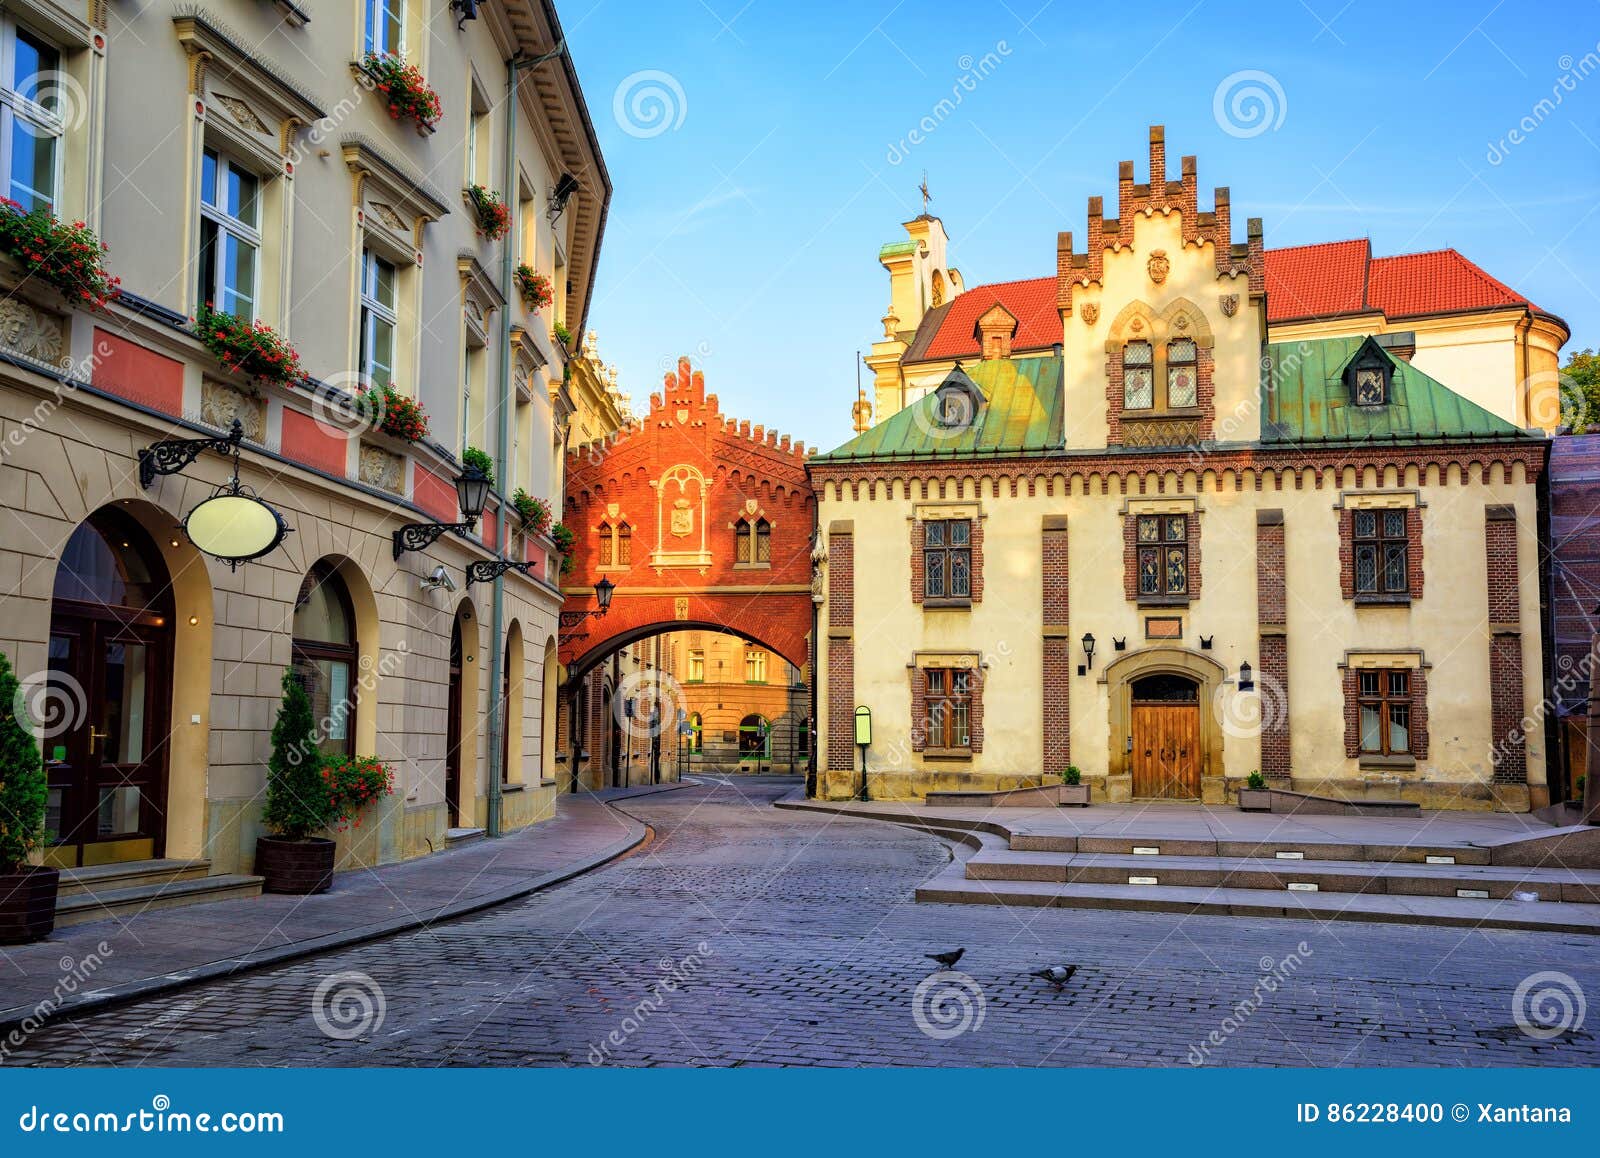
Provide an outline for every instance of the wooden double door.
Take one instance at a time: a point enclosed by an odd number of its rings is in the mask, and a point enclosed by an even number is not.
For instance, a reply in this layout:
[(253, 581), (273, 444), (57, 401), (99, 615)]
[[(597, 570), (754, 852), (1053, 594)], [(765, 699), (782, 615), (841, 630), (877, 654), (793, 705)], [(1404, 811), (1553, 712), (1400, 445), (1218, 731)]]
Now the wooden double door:
[(1201, 750), (1199, 708), (1196, 685), (1180, 678), (1161, 676), (1134, 683), (1131, 715), (1131, 789), (1134, 799), (1200, 800)]

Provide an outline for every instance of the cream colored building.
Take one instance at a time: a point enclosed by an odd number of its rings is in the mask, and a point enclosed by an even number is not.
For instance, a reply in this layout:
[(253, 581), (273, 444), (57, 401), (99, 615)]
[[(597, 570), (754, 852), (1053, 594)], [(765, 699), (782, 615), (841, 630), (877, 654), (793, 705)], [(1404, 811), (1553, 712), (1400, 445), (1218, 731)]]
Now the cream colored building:
[[(522, 528), (500, 499), (520, 487), (560, 508), (564, 352), (551, 336), (557, 322), (582, 333), (611, 188), (571, 59), (549, 0), (505, 0), (462, 23), (444, 0), (372, 0), (320, 7), (225, 0), (173, 7), (76, 0), (14, 0), (0, 18), (8, 140), (33, 142), (9, 154), (9, 191), (98, 230), (125, 294), (102, 312), (80, 308), (6, 261), (0, 358), (0, 645), (29, 686), (52, 777), (51, 826), (62, 834), (49, 859), (64, 866), (169, 858), (204, 862), (212, 874), (250, 870), (281, 676), (292, 663), (313, 683), (327, 749), (379, 756), (396, 767), (397, 791), (359, 831), (341, 836), (344, 864), (385, 862), (425, 853), (474, 828), (525, 826), (552, 810), (558, 589), (551, 541)], [(292, 532), (273, 552), (234, 569), (200, 553), (178, 526), (231, 475), (228, 457), (206, 450), (181, 471), (140, 485), (138, 451), (163, 440), (215, 437), (240, 420), (239, 480), (282, 515)], [(307, 380), (282, 386), (233, 372), (195, 338), (191, 319), (206, 301), (271, 328), (296, 348)], [(394, 533), (405, 524), (460, 521), (454, 485), (466, 447), (482, 448), (495, 464), (496, 487), (477, 526), (396, 555)], [(366, 50), (398, 55), (419, 68), (443, 109), (432, 126), (392, 117), (361, 63)], [(408, 443), (352, 416), (354, 391), (383, 380), (427, 408), (429, 435)], [(511, 234), (495, 241), (480, 232), (467, 188), (478, 183), (510, 208)], [(540, 310), (523, 305), (510, 272), (521, 262), (550, 280), (555, 301)], [(469, 563), (527, 563), (496, 582), (466, 582)]]
[(1538, 718), (1541, 677), (1536, 481), (1544, 466), (1545, 442), (1431, 375), (1379, 337), (1269, 337), (1271, 287), (1259, 221), (1234, 242), (1225, 190), (1199, 211), (1193, 158), (1167, 181), (1163, 138), (1153, 130), (1147, 184), (1124, 163), (1115, 220), (1091, 198), (1085, 244), (1063, 233), (1045, 317), (988, 302), (967, 321), (976, 355), (952, 355), (930, 392), (810, 464), (825, 551), (818, 684), (821, 795), (850, 796), (861, 784), (853, 714), (871, 710), (870, 795), (907, 798), (935, 789), (1018, 787), (1050, 779), (1076, 764), (1096, 799), (1226, 800), (1256, 770), (1280, 787), (1355, 798), (1410, 799), (1435, 807), (1526, 809), (1546, 803), (1542, 729), (1524, 735), (1523, 717)]

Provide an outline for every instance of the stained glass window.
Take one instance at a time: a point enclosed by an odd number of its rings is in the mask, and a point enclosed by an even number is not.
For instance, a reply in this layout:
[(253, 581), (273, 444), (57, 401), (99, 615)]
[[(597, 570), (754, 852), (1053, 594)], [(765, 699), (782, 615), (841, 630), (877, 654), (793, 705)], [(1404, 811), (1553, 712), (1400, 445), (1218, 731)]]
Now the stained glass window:
[(1190, 408), (1198, 405), (1197, 354), (1197, 344), (1191, 339), (1183, 338), (1169, 342), (1167, 348), (1167, 376), (1168, 406), (1172, 408)]
[(1409, 537), (1406, 529), (1407, 511), (1398, 509), (1380, 511), (1360, 510), (1354, 512), (1352, 522), (1355, 587), (1357, 594), (1403, 595), (1408, 592)]
[(1124, 382), (1124, 409), (1151, 409), (1154, 405), (1153, 386), (1153, 357), (1151, 343), (1140, 341), (1126, 343), (1123, 352)]
[(1137, 518), (1138, 560), (1138, 588), (1140, 596), (1162, 596), (1183, 595), (1187, 593), (1187, 569), (1188, 555), (1186, 515), (1148, 515)]
[(970, 521), (962, 519), (928, 521), (923, 524), (924, 540), (924, 595), (928, 598), (966, 599), (970, 597), (971, 581)]

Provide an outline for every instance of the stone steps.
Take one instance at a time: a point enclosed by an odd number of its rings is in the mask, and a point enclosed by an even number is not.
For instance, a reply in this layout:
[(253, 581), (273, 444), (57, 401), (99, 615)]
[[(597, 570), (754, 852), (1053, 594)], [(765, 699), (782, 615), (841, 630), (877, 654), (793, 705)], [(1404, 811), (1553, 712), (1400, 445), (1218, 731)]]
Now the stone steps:
[(56, 927), (65, 927), (108, 918), (130, 916), (152, 911), (220, 900), (260, 896), (263, 880), (260, 876), (237, 874), (216, 875), (153, 881), (58, 895), (56, 914)]
[(1059, 884), (1031, 881), (977, 882), (947, 871), (918, 889), (916, 900), (929, 903), (955, 903), (1156, 912), (1190, 915), (1286, 918), (1454, 926), (1600, 935), (1600, 904), (1561, 904), (1366, 893), (1307, 893), (1244, 888), (1208, 888), (1114, 884)]
[(1368, 859), (1351, 860), (1291, 859), (1167, 854), (1043, 853), (985, 849), (966, 860), (965, 878), (980, 881), (1025, 881), (1066, 884), (1104, 884), (1308, 892), (1357, 893), (1502, 900), (1518, 892), (1534, 893), (1540, 901), (1600, 904), (1600, 871), (1558, 868), (1386, 862)]
[(205, 877), (209, 871), (210, 862), (206, 860), (155, 859), (62, 869), (59, 874), (58, 897), (91, 893)]
[(1026, 852), (1133, 854), (1136, 848), (1157, 848), (1160, 855), (1276, 859), (1281, 854), (1300, 854), (1299, 859), (1333, 861), (1367, 861), (1389, 863), (1426, 863), (1431, 858), (1449, 857), (1457, 865), (1490, 865), (1492, 856), (1487, 848), (1461, 844), (1363, 844), (1344, 842), (1295, 840), (1237, 840), (1149, 835), (1071, 835), (1030, 832), (1023, 828), (1008, 828), (1011, 850)]

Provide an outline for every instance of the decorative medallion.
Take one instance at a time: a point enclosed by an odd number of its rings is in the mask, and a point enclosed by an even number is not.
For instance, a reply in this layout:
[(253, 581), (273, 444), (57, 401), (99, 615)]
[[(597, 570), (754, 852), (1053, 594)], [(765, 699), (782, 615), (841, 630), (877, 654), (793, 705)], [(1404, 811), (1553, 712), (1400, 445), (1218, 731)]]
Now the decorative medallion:
[(758, 502), (754, 499), (746, 499), (744, 507), (746, 514), (755, 515), (758, 511)]
[(0, 347), (32, 359), (56, 365), (60, 363), (64, 353), (60, 319), (38, 311), (14, 297), (0, 298)]
[(392, 207), (384, 203), (372, 202), (372, 210), (382, 223), (392, 230), (403, 233), (408, 230), (405, 222)]
[(689, 412), (687, 408), (678, 408), (675, 413), (676, 420), (680, 425), (688, 422)]
[(247, 130), (264, 135), (271, 135), (268, 127), (246, 102), (236, 97), (216, 93), (212, 99), (226, 109), (234, 121)]
[(202, 381), (200, 418), (204, 424), (220, 430), (228, 430), (235, 419), (239, 419), (246, 440), (260, 445), (265, 443), (266, 411), (265, 401), (227, 383), (206, 379)]
[(614, 520), (618, 518), (620, 511), (620, 505), (614, 502), (607, 505), (607, 514), (609, 518)]
[(1144, 321), (1142, 317), (1135, 315), (1129, 322), (1129, 330), (1135, 333), (1139, 333), (1143, 331), (1144, 327)]
[(687, 621), (689, 617), (689, 600), (685, 597), (676, 597), (674, 605), (674, 615), (676, 620), (683, 621)]
[(1232, 317), (1237, 313), (1239, 302), (1239, 294), (1231, 294), (1219, 295), (1219, 306), (1225, 317)]
[(1147, 270), (1151, 281), (1159, 285), (1166, 280), (1170, 269), (1170, 263), (1165, 250), (1153, 250), (1147, 264)]
[(670, 515), (670, 531), (674, 536), (683, 537), (692, 534), (694, 527), (694, 508), (688, 500), (681, 499), (676, 500)]
[(1186, 314), (1180, 313), (1173, 319), (1172, 325), (1174, 329), (1181, 333), (1186, 332), (1190, 324), (1189, 318)]
[(1080, 308), (1080, 315), (1085, 323), (1092, 326), (1097, 321), (1099, 314), (1099, 307), (1097, 303), (1090, 302), (1083, 304)]
[(397, 494), (402, 493), (404, 476), (404, 458), (382, 447), (363, 443), (358, 456), (358, 478), (362, 483)]

